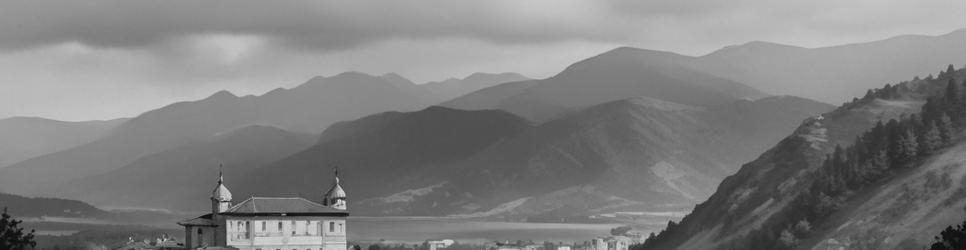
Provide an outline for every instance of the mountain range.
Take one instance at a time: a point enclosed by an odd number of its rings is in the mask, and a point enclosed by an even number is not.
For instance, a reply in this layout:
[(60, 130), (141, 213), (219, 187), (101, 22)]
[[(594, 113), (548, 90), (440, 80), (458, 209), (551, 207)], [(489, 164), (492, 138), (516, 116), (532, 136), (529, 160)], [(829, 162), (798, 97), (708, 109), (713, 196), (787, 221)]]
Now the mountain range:
[(938, 36), (905, 35), (879, 41), (818, 48), (806, 48), (763, 42), (753, 42), (727, 47), (702, 56), (689, 56), (668, 52), (622, 47), (576, 63), (556, 75), (546, 79), (508, 83), (488, 88), (445, 102), (443, 106), (465, 109), (504, 109), (532, 120), (543, 121), (574, 109), (609, 101), (637, 96), (646, 96), (689, 105), (719, 104), (740, 99), (756, 99), (769, 94), (798, 96), (835, 104), (846, 102), (885, 82), (897, 82), (916, 75), (924, 77), (937, 69), (966, 58), (966, 48), (958, 45), (966, 42), (966, 28)]
[(208, 204), (201, 202), (210, 196), (208, 192), (217, 176), (219, 171), (224, 171), (229, 179), (249, 173), (254, 169), (300, 151), (315, 143), (316, 136), (295, 133), (268, 126), (252, 125), (216, 135), (206, 139), (192, 142), (143, 157), (121, 168), (102, 174), (74, 180), (58, 186), (53, 193), (60, 197), (70, 197), (106, 207), (129, 208), (162, 208), (175, 211), (204, 211)]
[[(623, 47), (577, 62), (550, 78), (533, 80), (515, 74), (474, 74), (467, 78), (419, 85), (393, 73), (380, 76), (349, 72), (329, 77), (317, 77), (293, 89), (277, 89), (259, 96), (236, 96), (224, 90), (202, 100), (172, 104), (124, 121), (87, 143), (28, 159), (0, 170), (0, 192), (76, 197), (104, 206), (161, 206), (182, 211), (206, 208), (206, 200), (195, 200), (211, 191), (205, 186), (214, 178), (215, 162), (226, 163), (230, 185), (241, 195), (297, 195), (316, 200), (331, 179), (332, 167), (341, 167), (346, 190), (352, 190), (354, 208), (362, 214), (413, 215), (498, 216), (524, 220), (549, 215), (562, 217), (620, 211), (644, 211), (687, 208), (713, 195), (718, 182), (780, 141), (805, 118), (834, 108), (830, 105), (793, 96), (768, 96), (772, 93), (804, 93), (820, 99), (830, 99), (797, 88), (821, 89), (822, 94), (838, 94), (885, 79), (928, 73), (906, 65), (912, 63), (928, 64), (956, 56), (960, 49), (953, 47), (965, 31), (957, 31), (944, 36), (899, 38), (848, 46), (849, 56), (862, 58), (863, 54), (904, 54), (907, 58), (868, 57), (878, 61), (836, 60), (825, 52), (837, 47), (810, 49), (754, 43), (731, 47), (700, 57)], [(830, 124), (833, 142), (847, 141), (872, 123), (855, 117)], [(915, 110), (914, 104), (884, 101), (855, 107), (868, 109), (863, 118), (897, 116), (900, 110)], [(164, 176), (188, 173), (208, 173), (212, 176), (168, 177), (175, 183), (184, 182), (183, 192), (165, 192), (164, 185), (137, 185)], [(802, 83), (816, 75), (824, 77), (822, 81)], [(795, 79), (794, 87), (782, 87), (788, 78)], [(128, 188), (109, 191), (111, 182)], [(934, 56), (935, 46), (939, 46), (946, 54)], [(438, 87), (453, 84), (467, 85), (456, 88)], [(768, 60), (787, 60), (786, 64), (772, 63)]]
[(835, 104), (851, 101), (853, 97), (862, 96), (866, 90), (879, 87), (885, 83), (893, 83), (905, 80), (912, 76), (919, 76), (923, 78), (951, 63), (961, 63), (966, 56), (966, 48), (958, 46), (966, 41), (966, 29), (960, 29), (949, 33), (936, 36), (914, 35), (903, 35), (877, 41), (816, 48), (806, 48), (759, 41), (724, 48), (699, 58), (709, 64), (728, 64), (730, 69), (716, 71), (718, 75), (744, 83), (770, 93), (794, 95)]
[(389, 110), (411, 110), (420, 108), (438, 101), (434, 96), (411, 82), (399, 82), (387, 77), (379, 77), (349, 72), (330, 77), (316, 77), (303, 84), (291, 89), (277, 89), (259, 96), (238, 97), (226, 91), (222, 91), (202, 100), (176, 103), (144, 113), (119, 125), (102, 138), (76, 147), (22, 161), (0, 170), (0, 191), (21, 194), (33, 194), (71, 180), (96, 175), (120, 168), (144, 156), (213, 136), (220, 133), (252, 125), (272, 126), (299, 133), (317, 134), (332, 123)]
[[(760, 91), (738, 82), (713, 75), (695, 67), (699, 62), (694, 58), (672, 53), (623, 47), (578, 62), (568, 67), (555, 76), (530, 83), (509, 83), (489, 88), (479, 93), (475, 93), (446, 102), (443, 106), (468, 109), (502, 109), (535, 121), (545, 121), (566, 112), (606, 102), (640, 96), (644, 96), (682, 104), (702, 106), (723, 104), (744, 99), (757, 99), (768, 95)], [(520, 85), (531, 85), (524, 88)]]
[[(830, 105), (794, 97), (771, 97), (756, 101), (741, 101), (708, 108), (689, 106), (643, 97), (603, 104), (539, 125), (503, 111), (464, 111), (434, 106), (417, 112), (392, 112), (374, 115), (353, 121), (336, 123), (324, 132), (314, 146), (259, 168), (229, 168), (229, 185), (235, 194), (261, 196), (296, 195), (318, 200), (329, 183), (333, 166), (342, 166), (342, 184), (353, 193), (353, 210), (360, 214), (387, 215), (495, 214), (492, 209), (502, 209), (499, 214), (521, 219), (553, 212), (568, 216), (621, 209), (654, 209), (690, 205), (709, 195), (715, 183), (734, 171), (737, 166), (776, 141), (804, 117), (831, 109)], [(187, 189), (175, 192), (163, 185), (137, 185), (155, 176), (144, 171), (189, 171), (188, 166), (195, 167), (215, 163), (201, 160), (221, 156), (189, 146), (177, 154), (154, 160), (155, 164), (134, 164), (98, 177), (84, 180), (85, 185), (66, 185), (51, 195), (81, 198), (99, 205), (159, 206), (171, 209), (204, 209), (206, 204), (198, 201), (210, 191), (211, 178), (196, 177), (191, 180), (171, 179)], [(563, 206), (559, 204), (583, 204), (579, 199), (603, 200), (607, 206)], [(120, 180), (118, 185), (126, 187), (107, 190), (99, 184), (110, 180)], [(240, 156), (250, 156), (249, 150), (242, 150), (233, 158), (226, 156), (218, 160), (232, 162)], [(158, 194), (190, 192), (194, 189), (192, 196), (182, 195), (180, 200)], [(526, 199), (517, 206), (507, 210), (505, 203)], [(155, 166), (174, 163), (180, 167)], [(274, 143), (262, 146), (275, 149)]]
[[(543, 123), (509, 139), (500, 141), (449, 167), (454, 173), (445, 178), (431, 179), (425, 184), (416, 183), (377, 197), (364, 197), (356, 206), (358, 210), (379, 214), (401, 214), (477, 216), (498, 215), (505, 218), (526, 220), (550, 214), (566, 217), (616, 211), (657, 210), (690, 205), (706, 197), (713, 189), (713, 184), (734, 171), (740, 162), (748, 161), (760, 150), (774, 143), (803, 117), (830, 109), (830, 105), (793, 97), (773, 97), (754, 102), (742, 101), (709, 108), (696, 107), (644, 97), (638, 97), (598, 105)], [(756, 131), (754, 126), (744, 125), (767, 122), (774, 130)]]

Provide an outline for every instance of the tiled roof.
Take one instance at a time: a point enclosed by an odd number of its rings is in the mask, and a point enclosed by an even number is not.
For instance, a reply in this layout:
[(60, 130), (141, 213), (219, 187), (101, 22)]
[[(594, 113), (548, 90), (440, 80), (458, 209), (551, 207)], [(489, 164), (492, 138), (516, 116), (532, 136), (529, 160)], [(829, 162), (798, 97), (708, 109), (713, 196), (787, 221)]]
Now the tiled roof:
[(331, 208), (299, 197), (251, 197), (227, 209), (223, 214), (320, 214), (343, 215), (348, 215), (348, 211)]
[(178, 222), (177, 224), (184, 226), (189, 226), (187, 225), (196, 226), (212, 226), (216, 225), (211, 221), (211, 214), (206, 214), (195, 218), (182, 221)]

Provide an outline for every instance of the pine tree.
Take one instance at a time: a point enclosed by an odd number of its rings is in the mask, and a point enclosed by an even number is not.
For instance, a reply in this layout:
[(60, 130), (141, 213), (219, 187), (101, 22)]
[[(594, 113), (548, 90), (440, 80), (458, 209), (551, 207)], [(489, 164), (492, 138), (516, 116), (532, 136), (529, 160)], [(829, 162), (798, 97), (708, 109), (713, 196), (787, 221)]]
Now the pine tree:
[(871, 180), (877, 179), (886, 169), (890, 168), (887, 154), (884, 150), (880, 150), (873, 155), (868, 162), (868, 168), (866, 172), (866, 177), (864, 178), (867, 182)]
[(890, 84), (886, 84), (879, 92), (878, 90), (878, 95), (877, 97), (881, 99), (891, 99), (890, 93), (891, 89), (891, 85)]
[(950, 118), (945, 112), (940, 117), (937, 125), (942, 141), (942, 145), (945, 145), (951, 142), (953, 136), (954, 130), (954, 124)]
[(920, 155), (927, 155), (931, 154), (941, 147), (943, 143), (943, 140), (940, 132), (934, 122), (929, 121), (924, 129), (923, 133), (919, 137), (919, 151)]
[(862, 99), (865, 100), (866, 100), (874, 98), (874, 94), (875, 94), (872, 89), (869, 89), (865, 95), (864, 95)]
[(898, 139), (897, 144), (898, 151), (897, 160), (898, 165), (903, 165), (911, 162), (914, 158), (919, 152), (919, 146), (915, 135), (910, 129), (905, 129), (905, 130)]
[(29, 233), (25, 233), (19, 225), (22, 221), (13, 219), (7, 212), (5, 207), (1, 216), (0, 214), (0, 249), (18, 250), (32, 248), (36, 246), (36, 242), (34, 240), (34, 232), (32, 229)]
[(955, 227), (949, 226), (944, 230), (940, 232), (940, 236), (935, 237), (936, 242), (931, 245), (929, 249), (932, 250), (960, 249), (966, 248), (966, 220), (963, 223)]
[(928, 97), (923, 105), (921, 109), (921, 115), (923, 120), (928, 121), (938, 119), (940, 114), (941, 108), (940, 102), (939, 98)]

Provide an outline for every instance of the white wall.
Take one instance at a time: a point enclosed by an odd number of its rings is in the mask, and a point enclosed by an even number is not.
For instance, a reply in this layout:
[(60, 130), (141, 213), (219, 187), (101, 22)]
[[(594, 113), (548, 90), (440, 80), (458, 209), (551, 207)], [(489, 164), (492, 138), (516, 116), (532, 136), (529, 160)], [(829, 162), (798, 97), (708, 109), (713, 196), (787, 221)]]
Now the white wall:
[(234, 217), (226, 218), (225, 222), (228, 238), (227, 245), (246, 250), (253, 250), (257, 249), (268, 250), (346, 250), (346, 234), (347, 230), (345, 218), (319, 217), (297, 217), (287, 216), (285, 217)]

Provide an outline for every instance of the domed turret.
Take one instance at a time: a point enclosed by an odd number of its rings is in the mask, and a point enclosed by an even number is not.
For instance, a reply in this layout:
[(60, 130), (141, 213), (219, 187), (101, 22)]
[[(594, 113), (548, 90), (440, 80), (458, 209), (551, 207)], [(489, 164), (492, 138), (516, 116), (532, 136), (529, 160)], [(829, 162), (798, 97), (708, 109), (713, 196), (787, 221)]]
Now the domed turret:
[(226, 211), (231, 205), (232, 196), (230, 192), (227, 187), (223, 184), (224, 182), (222, 173), (219, 170), (219, 177), (216, 188), (212, 192), (211, 200), (212, 202), (212, 213), (218, 213)]
[(337, 209), (342, 210), (346, 210), (346, 194), (344, 190), (341, 186), (338, 176), (338, 171), (336, 168), (335, 172), (334, 183), (332, 187), (326, 192), (323, 198), (323, 205), (331, 207)]

